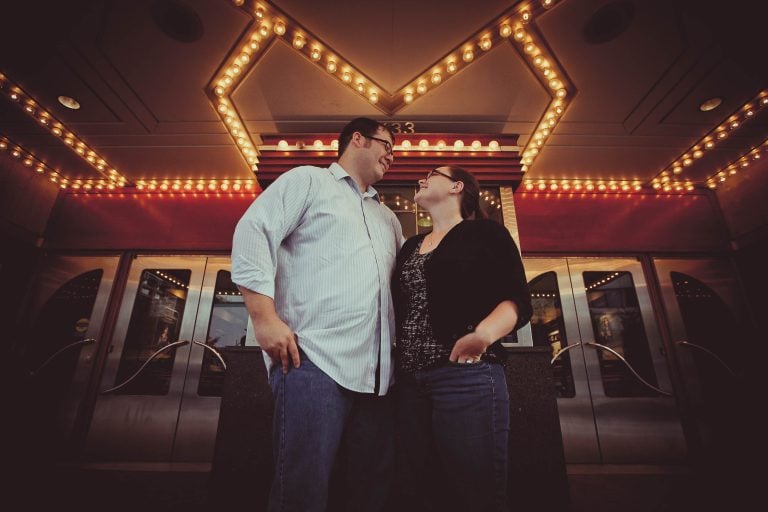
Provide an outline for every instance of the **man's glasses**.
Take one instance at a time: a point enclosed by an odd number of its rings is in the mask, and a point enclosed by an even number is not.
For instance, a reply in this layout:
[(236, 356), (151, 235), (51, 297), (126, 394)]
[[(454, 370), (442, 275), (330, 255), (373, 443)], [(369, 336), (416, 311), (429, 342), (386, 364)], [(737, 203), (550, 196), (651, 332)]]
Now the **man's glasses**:
[(445, 177), (454, 182), (456, 182), (461, 181), (455, 179), (451, 176), (436, 169), (433, 169), (428, 173), (424, 179), (427, 180), (434, 175), (439, 175)]
[(387, 140), (371, 136), (363, 135), (363, 137), (380, 142), (384, 145), (385, 150), (387, 154), (392, 155), (393, 153), (393, 148), (391, 143)]

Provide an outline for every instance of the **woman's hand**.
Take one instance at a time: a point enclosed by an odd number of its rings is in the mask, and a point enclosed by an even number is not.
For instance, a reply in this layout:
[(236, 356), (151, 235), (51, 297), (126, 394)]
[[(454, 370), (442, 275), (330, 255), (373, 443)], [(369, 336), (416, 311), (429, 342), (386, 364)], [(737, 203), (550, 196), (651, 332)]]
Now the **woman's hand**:
[(451, 362), (468, 363), (477, 362), (491, 344), (511, 331), (516, 326), (518, 315), (518, 305), (509, 299), (498, 304), (494, 310), (478, 324), (475, 330), (458, 339), (449, 357)]
[(476, 330), (467, 334), (457, 340), (449, 357), (449, 361), (461, 363), (471, 363), (478, 362), (492, 342), (489, 338)]

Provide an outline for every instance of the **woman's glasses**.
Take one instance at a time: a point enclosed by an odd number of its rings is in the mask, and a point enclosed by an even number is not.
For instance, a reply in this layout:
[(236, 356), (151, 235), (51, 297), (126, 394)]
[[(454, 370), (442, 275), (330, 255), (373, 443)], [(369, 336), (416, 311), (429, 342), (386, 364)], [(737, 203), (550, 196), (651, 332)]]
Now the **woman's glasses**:
[(447, 174), (436, 169), (433, 169), (428, 173), (424, 179), (427, 180), (434, 175), (439, 175), (445, 177), (454, 182), (456, 182), (461, 181), (455, 179), (451, 176)]

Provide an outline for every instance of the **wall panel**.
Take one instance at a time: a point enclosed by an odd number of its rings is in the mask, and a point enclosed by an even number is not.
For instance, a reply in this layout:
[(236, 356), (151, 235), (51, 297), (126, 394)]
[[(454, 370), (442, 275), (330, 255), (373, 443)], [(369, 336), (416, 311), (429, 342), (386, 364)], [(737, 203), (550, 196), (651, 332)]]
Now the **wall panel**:
[[(720, 252), (728, 249), (728, 236), (717, 206), (708, 193), (678, 196), (658, 195), (549, 194), (516, 192), (514, 196), (522, 251), (526, 253), (545, 252), (589, 253), (618, 252)], [(230, 251), (233, 228), (253, 199), (253, 195), (204, 194), (172, 195), (115, 194), (107, 196), (63, 195), (53, 215), (46, 237), (46, 247), (60, 249), (94, 249), (199, 250)]]
[(514, 194), (522, 249), (523, 253), (546, 252), (588, 253), (593, 252), (717, 252), (728, 249), (728, 235), (717, 206), (710, 193), (683, 195), (647, 194), (558, 194), (521, 192)]

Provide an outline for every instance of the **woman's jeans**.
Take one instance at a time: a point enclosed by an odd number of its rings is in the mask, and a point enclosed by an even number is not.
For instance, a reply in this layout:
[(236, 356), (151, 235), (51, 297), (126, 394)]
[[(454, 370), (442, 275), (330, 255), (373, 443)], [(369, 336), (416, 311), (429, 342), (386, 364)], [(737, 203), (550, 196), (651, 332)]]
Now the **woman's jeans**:
[(395, 387), (396, 407), (396, 501), (398, 510), (431, 510), (430, 481), (437, 481), (438, 493), (451, 495), (445, 501), (458, 510), (471, 511), (507, 511), (506, 502), (509, 421), (509, 398), (503, 365), (482, 361), (474, 364), (449, 363), (449, 365), (398, 375)]
[(382, 509), (391, 489), (394, 445), (392, 399), (388, 396), (384, 397), (352, 392), (341, 387), (311, 362), (302, 351), (300, 368), (292, 368), (284, 375), (279, 367), (273, 367), (269, 378), (275, 401), (273, 443), (275, 462), (275, 472), (270, 494), (268, 512), (302, 512), (349, 511), (374, 512)]

